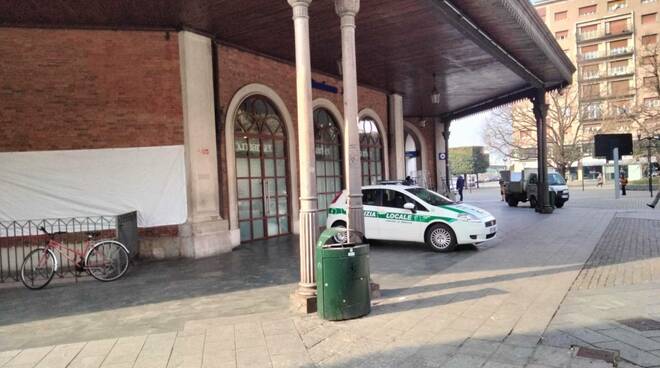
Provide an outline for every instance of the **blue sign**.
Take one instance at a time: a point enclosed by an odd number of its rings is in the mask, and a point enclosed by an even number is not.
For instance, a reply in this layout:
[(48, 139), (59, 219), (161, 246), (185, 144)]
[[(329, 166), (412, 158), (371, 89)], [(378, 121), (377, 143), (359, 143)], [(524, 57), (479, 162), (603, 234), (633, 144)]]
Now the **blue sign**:
[(313, 89), (317, 89), (332, 93), (338, 93), (338, 88), (327, 84), (324, 82), (319, 82), (312, 79), (312, 87)]
[(447, 156), (446, 153), (442, 152), (441, 151), (438, 155), (438, 159), (441, 160), (446, 160)]

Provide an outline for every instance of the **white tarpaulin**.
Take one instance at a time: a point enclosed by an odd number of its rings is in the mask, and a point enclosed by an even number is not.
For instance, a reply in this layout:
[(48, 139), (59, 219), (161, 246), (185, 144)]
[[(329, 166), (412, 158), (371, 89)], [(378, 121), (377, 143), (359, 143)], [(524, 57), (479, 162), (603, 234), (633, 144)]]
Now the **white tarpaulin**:
[(138, 210), (138, 226), (145, 227), (179, 224), (186, 222), (187, 212), (184, 146), (163, 146), (156, 147), (82, 150), (22, 152), (0, 153), (0, 221), (108, 215), (115, 215)]

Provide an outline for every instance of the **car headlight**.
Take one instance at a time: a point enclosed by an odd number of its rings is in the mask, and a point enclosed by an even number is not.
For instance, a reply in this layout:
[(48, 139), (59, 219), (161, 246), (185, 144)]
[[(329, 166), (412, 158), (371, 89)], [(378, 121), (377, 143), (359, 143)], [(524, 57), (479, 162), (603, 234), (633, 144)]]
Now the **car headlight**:
[(462, 213), (457, 216), (457, 219), (460, 221), (469, 222), (473, 222), (477, 223), (481, 222), (481, 220), (475, 216), (467, 213)]

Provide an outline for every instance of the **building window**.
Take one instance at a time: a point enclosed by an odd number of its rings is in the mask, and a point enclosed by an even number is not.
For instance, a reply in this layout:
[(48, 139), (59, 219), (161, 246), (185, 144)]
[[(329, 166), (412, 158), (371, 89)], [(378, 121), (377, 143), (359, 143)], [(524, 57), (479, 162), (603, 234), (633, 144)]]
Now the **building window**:
[(610, 104), (610, 113), (614, 116), (623, 116), (629, 113), (630, 109), (631, 101), (627, 100), (623, 100), (625, 101), (615, 101)]
[(586, 98), (587, 99), (592, 98), (596, 98), (600, 97), (600, 85), (596, 83), (597, 84), (587, 84), (582, 86), (582, 98)]
[(628, 39), (623, 39), (625, 40), (619, 40), (613, 41), (609, 43), (610, 51), (610, 55), (619, 55), (624, 54), (628, 52)]
[(556, 39), (561, 40), (562, 40), (568, 37), (568, 31), (566, 30), (562, 30), (564, 31), (559, 31), (555, 33), (555, 35)]
[(362, 185), (368, 185), (375, 184), (383, 179), (383, 148), (382, 139), (375, 120), (369, 117), (364, 117), (358, 121), (358, 129), (360, 137), (360, 143), (362, 170)]
[(657, 80), (655, 76), (652, 76), (648, 77), (644, 77), (643, 79), (643, 83), (644, 87), (649, 88), (655, 90), (658, 85)]
[(629, 64), (628, 60), (621, 60), (619, 61), (615, 61), (610, 63), (609, 70), (609, 75), (612, 76), (617, 76), (624, 75), (630, 73), (630, 71), (628, 65)]
[(582, 67), (582, 78), (586, 80), (599, 78), (599, 75), (600, 69), (598, 64), (593, 64), (591, 65), (586, 65)]
[(600, 104), (596, 103), (594, 104), (589, 104), (583, 105), (582, 114), (582, 118), (586, 120), (593, 120), (600, 119), (602, 116), (600, 105)]
[(626, 0), (614, 0), (612, 1), (608, 1), (608, 11), (612, 12), (617, 10), (625, 8), (627, 5), (627, 4)]
[(623, 96), (627, 95), (631, 93), (630, 86), (630, 81), (628, 80), (620, 80), (618, 81), (614, 81), (610, 82), (610, 91), (612, 96)]
[(645, 46), (649, 46), (657, 43), (657, 34), (654, 34), (650, 35), (646, 35), (642, 36), (642, 45)]
[(654, 61), (654, 56), (646, 56), (641, 59), (641, 65), (648, 66), (652, 66), (655, 64)]
[(316, 170), (316, 175), (319, 213), (319, 224), (324, 227), (327, 217), (327, 209), (337, 193), (343, 189), (343, 179), (342, 156), (343, 154), (341, 133), (337, 123), (328, 110), (323, 108), (319, 108), (314, 111), (313, 119), (314, 123)]
[(652, 13), (648, 14), (645, 14), (641, 16), (641, 23), (644, 24), (652, 24), (656, 23), (657, 13)]
[(593, 24), (589, 25), (579, 27), (578, 36), (578, 41), (580, 41), (592, 39), (599, 37), (598, 26), (599, 25)]
[(287, 142), (286, 133), (283, 122), (273, 103), (264, 96), (255, 95), (247, 98), (240, 104), (235, 123), (235, 144), (238, 208), (238, 216), (241, 241), (247, 241), (281, 235), (289, 233), (289, 206)]
[(593, 59), (598, 58), (598, 45), (588, 45), (590, 46), (585, 46), (580, 48), (580, 50), (581, 58), (585, 60)]
[(644, 106), (648, 108), (660, 108), (660, 98), (656, 97), (652, 97), (648, 98), (645, 98), (644, 101)]
[(607, 33), (615, 35), (630, 32), (631, 29), (629, 20), (627, 19), (621, 19), (617, 20), (611, 21), (607, 23)]
[(646, 4), (653, 3), (657, 0), (641, 0), (641, 4)]
[(595, 4), (593, 5), (587, 6), (579, 8), (579, 16), (584, 16), (594, 14), (597, 12), (597, 5)]
[(554, 15), (554, 19), (555, 21), (559, 21), (567, 19), (567, 11), (562, 11), (560, 12), (556, 12)]

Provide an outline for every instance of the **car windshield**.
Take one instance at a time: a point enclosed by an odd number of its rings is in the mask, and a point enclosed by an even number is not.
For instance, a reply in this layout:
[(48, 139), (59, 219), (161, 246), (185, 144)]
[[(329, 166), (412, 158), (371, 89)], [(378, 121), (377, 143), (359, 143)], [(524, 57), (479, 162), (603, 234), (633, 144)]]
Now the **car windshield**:
[(450, 204), (454, 204), (455, 202), (437, 193), (428, 190), (424, 188), (410, 188), (405, 190), (416, 196), (431, 205), (436, 206), (446, 205)]
[(548, 185), (565, 185), (566, 183), (563, 177), (560, 175), (556, 173), (552, 173), (548, 174)]

